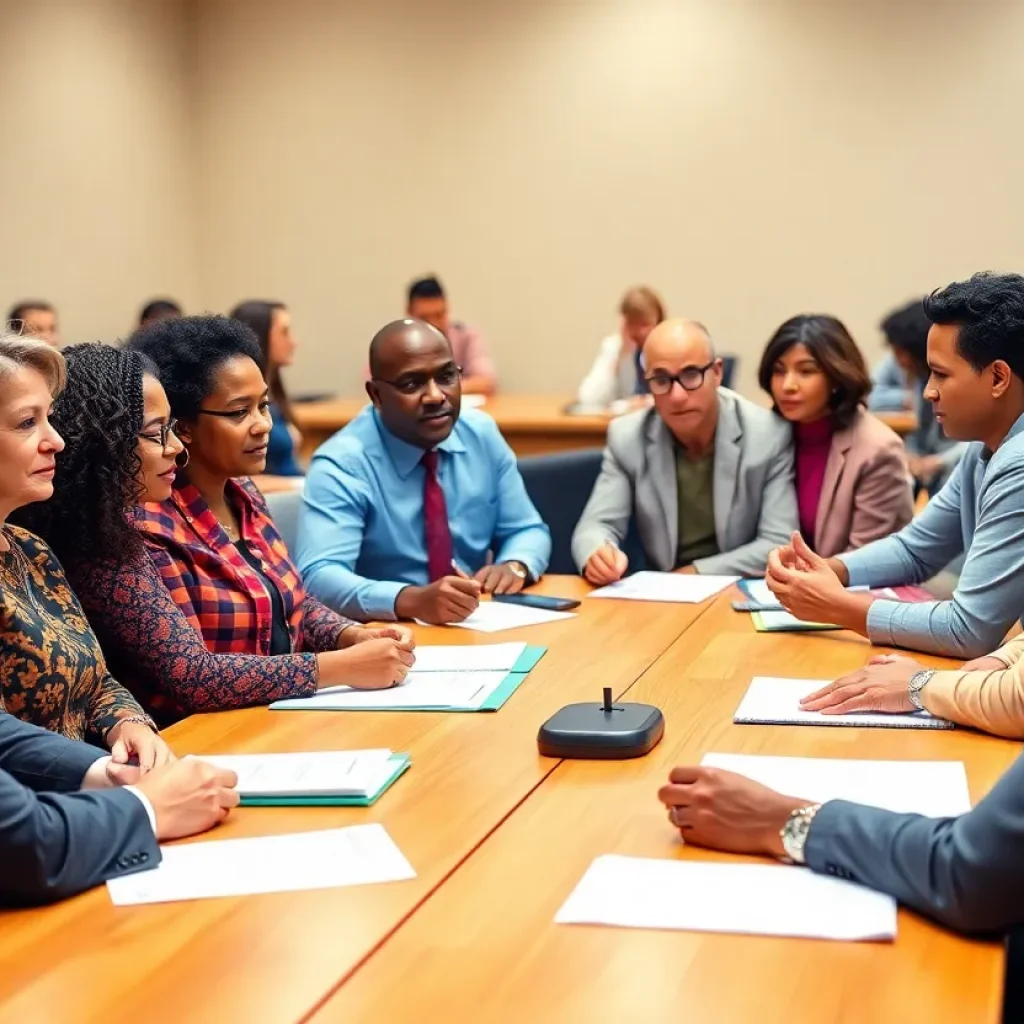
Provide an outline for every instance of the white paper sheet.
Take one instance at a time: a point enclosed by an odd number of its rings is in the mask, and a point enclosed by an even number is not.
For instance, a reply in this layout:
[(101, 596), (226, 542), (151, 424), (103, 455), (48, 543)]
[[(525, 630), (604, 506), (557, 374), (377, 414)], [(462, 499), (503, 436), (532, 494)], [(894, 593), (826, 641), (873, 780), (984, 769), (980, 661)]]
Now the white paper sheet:
[(387, 689), (373, 690), (361, 690), (344, 687), (325, 688), (309, 698), (290, 698), (271, 703), (270, 708), (276, 710), (363, 710), (408, 708), (441, 709), (454, 708), (479, 709), (490, 695), (508, 676), (507, 672), (481, 672), (431, 672), (410, 673), (402, 684)]
[(759, 782), (781, 793), (817, 803), (835, 799), (846, 800), (900, 813), (916, 813), (931, 817), (958, 816), (971, 810), (967, 777), (963, 763), (954, 761), (885, 761), (791, 757), (709, 753), (702, 759), (701, 764), (731, 771)]
[(738, 580), (739, 576), (718, 576), (664, 572), (640, 571), (629, 577), (590, 593), (590, 598), (608, 598), (671, 603), (700, 603), (714, 596)]
[(370, 884), (415, 878), (415, 872), (381, 824), (366, 824), (332, 830), (232, 840), (210, 841), (161, 848), (163, 861), (153, 870), (117, 877), (106, 882), (113, 905), (122, 906), (276, 892), (310, 890)]
[(896, 901), (891, 897), (837, 878), (815, 875), (805, 869), (786, 866), (730, 864), (639, 858), (608, 855), (596, 858), (556, 916), (556, 923), (791, 936), (844, 940), (893, 940), (897, 932)]
[(230, 755), (201, 755), (200, 759), (216, 766), (234, 771), (238, 777), (237, 790), (241, 796), (367, 796), (377, 792), (392, 774), (394, 767), (390, 760), (392, 752), (389, 748), (372, 750)]
[(523, 642), (509, 642), (496, 644), (466, 645), (420, 645), (415, 650), (416, 660), (409, 674), (425, 672), (486, 671), (511, 671), (528, 645)]
[(734, 722), (742, 724), (796, 724), (805, 725), (942, 729), (953, 728), (952, 723), (932, 716), (926, 712), (895, 714), (860, 712), (837, 715), (825, 715), (800, 709), (798, 701), (828, 684), (831, 680), (796, 679), (771, 677), (754, 677), (734, 716)]
[(450, 625), (488, 633), (564, 620), (575, 617), (575, 613), (554, 611), (500, 602), (483, 601), (473, 613), (464, 620)]

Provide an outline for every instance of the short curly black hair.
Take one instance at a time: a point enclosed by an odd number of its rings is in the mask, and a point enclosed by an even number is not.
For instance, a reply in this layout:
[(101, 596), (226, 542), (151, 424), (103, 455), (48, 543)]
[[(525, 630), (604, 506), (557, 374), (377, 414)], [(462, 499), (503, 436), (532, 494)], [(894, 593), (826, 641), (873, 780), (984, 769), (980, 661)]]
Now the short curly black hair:
[(891, 348), (904, 352), (911, 359), (919, 375), (925, 378), (928, 374), (927, 359), (927, 340), (931, 322), (925, 311), (923, 299), (917, 299), (888, 313), (881, 322), (880, 328)]
[(63, 349), (68, 382), (55, 401), (51, 421), (65, 442), (65, 449), (57, 455), (53, 495), (49, 500), (21, 508), (10, 518), (44, 539), (65, 565), (93, 558), (123, 558), (142, 551), (142, 539), (125, 514), (140, 498), (138, 440), (144, 417), (143, 376), (148, 373), (155, 375), (155, 366), (142, 354), (99, 343), (84, 343)]
[(127, 350), (142, 353), (156, 366), (158, 376), (167, 394), (173, 417), (185, 421), (193, 421), (206, 397), (210, 394), (214, 375), (223, 363), (235, 357), (249, 357), (260, 367), (262, 362), (259, 344), (251, 328), (237, 321), (218, 314), (184, 317), (156, 322), (136, 331), (127, 342)]

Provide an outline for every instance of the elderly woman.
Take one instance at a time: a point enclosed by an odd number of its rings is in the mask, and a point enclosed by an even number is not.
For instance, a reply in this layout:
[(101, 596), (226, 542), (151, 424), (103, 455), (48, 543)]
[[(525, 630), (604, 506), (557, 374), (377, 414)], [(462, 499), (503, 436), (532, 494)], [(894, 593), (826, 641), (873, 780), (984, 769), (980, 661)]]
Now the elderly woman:
[[(28, 511), (24, 520), (54, 545), (119, 676), (162, 723), (193, 713), (262, 704), (284, 697), (309, 695), (322, 686), (345, 684), (367, 688), (387, 686), (403, 678), (412, 660), (410, 633), (395, 627), (372, 631), (342, 618), (305, 594), (258, 491), (249, 482), (221, 478), (219, 487), (244, 518), (234, 541), (222, 536), (217, 521), (183, 467), (194, 468), (176, 431), (180, 431), (153, 362), (139, 352), (86, 343), (66, 349), (67, 385), (53, 411), (54, 424), (66, 435), (67, 447), (59, 463), (53, 500)], [(252, 342), (247, 329), (222, 318), (198, 318), (241, 342), (248, 361)], [(196, 326), (185, 319), (156, 324), (146, 330), (192, 336)], [(253, 363), (259, 396), (266, 388)]]
[(76, 740), (89, 740), (110, 747), (115, 763), (137, 762), (142, 771), (172, 759), (172, 755), (137, 702), (108, 672), (103, 654), (56, 557), (40, 538), (6, 521), (17, 509), (51, 498), (56, 466), (65, 444), (49, 419), (53, 401), (65, 384), (65, 366), (63, 356), (44, 342), (15, 336), (0, 336), (0, 648), (0, 703), (6, 712)]

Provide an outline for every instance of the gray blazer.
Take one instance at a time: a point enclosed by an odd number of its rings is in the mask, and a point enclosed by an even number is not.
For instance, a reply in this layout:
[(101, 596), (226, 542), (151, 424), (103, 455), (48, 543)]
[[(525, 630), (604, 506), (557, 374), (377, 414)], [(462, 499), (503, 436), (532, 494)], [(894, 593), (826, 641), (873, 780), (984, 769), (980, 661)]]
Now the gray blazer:
[[(791, 431), (788, 422), (725, 388), (718, 389), (719, 414), (716, 431), (713, 491), (716, 534), (720, 554), (696, 561), (695, 568), (703, 574), (763, 575), (770, 550), (787, 542), (798, 524)], [(655, 409), (647, 409), (615, 419), (609, 427), (601, 472), (572, 537), (572, 555), (581, 572), (592, 553), (605, 543), (622, 544), (633, 515), (650, 567), (666, 572), (675, 568), (678, 540), (678, 503), (673, 436)]]
[(957, 818), (929, 818), (912, 814), (900, 814), (837, 800), (822, 805), (811, 826), (804, 851), (807, 864), (816, 872), (850, 880), (894, 896), (897, 900), (957, 931), (971, 933), (999, 932), (1024, 923), (1024, 804), (1024, 754), (1016, 760), (989, 793), (972, 811)]
[(106, 752), (65, 738), (0, 712), (0, 881), (0, 905), (43, 903), (70, 896), (113, 877), (155, 867), (160, 861), (160, 851), (143, 804), (134, 794), (121, 788), (76, 792), (88, 768)]

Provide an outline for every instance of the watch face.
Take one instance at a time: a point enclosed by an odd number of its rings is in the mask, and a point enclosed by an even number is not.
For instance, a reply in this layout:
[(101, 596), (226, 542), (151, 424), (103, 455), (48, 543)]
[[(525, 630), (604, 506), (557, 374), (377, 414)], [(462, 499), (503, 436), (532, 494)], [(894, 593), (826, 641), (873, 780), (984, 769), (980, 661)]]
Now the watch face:
[(520, 562), (509, 562), (508, 565), (511, 570), (518, 576), (523, 579), (525, 579), (527, 575), (527, 570)]

